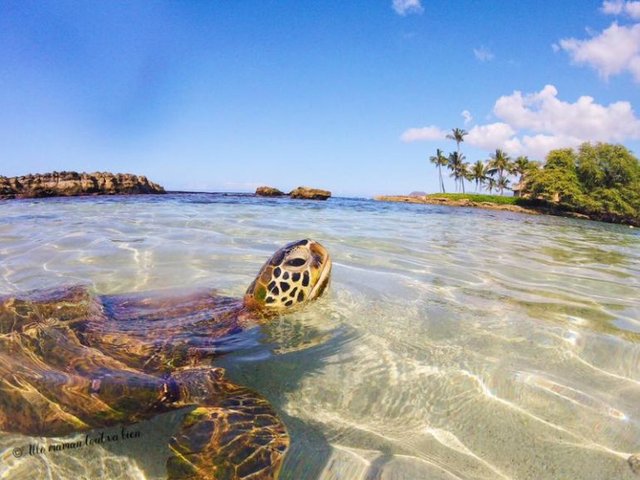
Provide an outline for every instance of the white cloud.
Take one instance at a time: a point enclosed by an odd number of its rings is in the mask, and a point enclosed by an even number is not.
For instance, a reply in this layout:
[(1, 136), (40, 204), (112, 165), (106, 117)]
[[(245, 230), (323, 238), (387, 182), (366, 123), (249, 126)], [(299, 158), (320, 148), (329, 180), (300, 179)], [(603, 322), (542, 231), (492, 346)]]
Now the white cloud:
[(424, 10), (420, 0), (393, 0), (392, 6), (395, 11), (400, 15), (404, 16), (410, 14), (421, 14)]
[(605, 0), (602, 5), (601, 9), (603, 13), (613, 15), (620, 15), (624, 14), (634, 19), (640, 19), (640, 1), (609, 0)]
[[(495, 103), (493, 112), (498, 121), (493, 123), (473, 126), (464, 140), (466, 144), (490, 152), (500, 147), (513, 156), (527, 155), (535, 159), (543, 159), (551, 149), (574, 147), (584, 142), (608, 142), (621, 143), (628, 140), (640, 140), (640, 120), (635, 114), (629, 102), (621, 101), (605, 105), (596, 103), (592, 97), (582, 96), (572, 103), (558, 99), (558, 90), (552, 85), (548, 85), (538, 92), (527, 94), (517, 91), (499, 98)], [(434, 140), (442, 139), (447, 133), (434, 125), (423, 129), (409, 129), (403, 135), (403, 140), (410, 141), (425, 139)]]
[(616, 22), (599, 34), (589, 39), (581, 40), (573, 38), (560, 40), (559, 47), (569, 53), (572, 61), (576, 64), (589, 66), (597, 70), (602, 77), (607, 79), (611, 76), (627, 72), (632, 74), (636, 82), (640, 82), (640, 24), (628, 26), (619, 26)]
[(636, 118), (629, 102), (616, 102), (606, 106), (595, 103), (593, 98), (588, 96), (579, 97), (575, 103), (568, 103), (557, 98), (558, 92), (554, 86), (548, 84), (540, 92), (524, 95), (517, 90), (511, 95), (500, 97), (496, 102), (494, 108), (495, 115), (516, 129), (524, 129), (539, 133), (564, 136), (589, 140), (618, 142), (628, 138), (640, 138), (640, 121)]
[(494, 55), (487, 47), (481, 46), (480, 48), (476, 49), (474, 47), (473, 51), (475, 58), (481, 62), (487, 62), (493, 60), (495, 56)]
[(464, 124), (467, 125), (473, 120), (473, 116), (471, 114), (468, 110), (465, 110), (461, 112), (461, 115), (464, 119)]
[(621, 14), (623, 11), (625, 2), (621, 0), (615, 0), (609, 1), (605, 0), (601, 8), (602, 12), (606, 14), (617, 15)]
[(509, 124), (499, 122), (485, 125), (474, 126), (469, 132), (465, 140), (469, 145), (486, 150), (493, 150), (503, 145), (517, 133)]
[(564, 135), (553, 135), (537, 134), (535, 135), (523, 135), (521, 138), (515, 137), (504, 143), (501, 148), (510, 154), (515, 156), (522, 155), (526, 155), (533, 159), (541, 160), (545, 158), (548, 152), (555, 149), (564, 148), (570, 148), (577, 147), (586, 140)]
[(405, 142), (424, 141), (440, 140), (446, 138), (447, 132), (443, 130), (436, 126), (426, 126), (428, 127), (416, 128), (411, 128), (405, 131), (401, 136), (401, 140)]

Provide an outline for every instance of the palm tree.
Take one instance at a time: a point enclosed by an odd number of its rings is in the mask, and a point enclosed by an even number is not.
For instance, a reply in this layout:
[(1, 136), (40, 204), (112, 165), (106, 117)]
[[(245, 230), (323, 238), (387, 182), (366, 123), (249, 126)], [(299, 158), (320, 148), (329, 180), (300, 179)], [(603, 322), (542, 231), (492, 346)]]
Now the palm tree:
[(512, 165), (512, 174), (519, 176), (517, 183), (513, 190), (515, 196), (520, 196), (522, 192), (522, 188), (524, 184), (523, 180), (524, 180), (526, 172), (532, 167), (533, 163), (529, 160), (527, 156), (518, 156)]
[[(456, 185), (456, 191), (457, 189), (457, 183), (460, 179), (462, 175), (461, 174), (461, 166), (464, 162), (464, 155), (462, 155), (457, 152), (451, 152), (448, 158), (448, 168), (453, 172), (449, 175), (454, 178), (454, 181)], [(463, 191), (464, 189), (464, 183), (463, 186)]]
[(504, 177), (499, 177), (496, 186), (500, 191), (500, 195), (502, 195), (505, 188), (508, 189), (508, 185), (510, 181), (507, 177), (503, 176)]
[(533, 162), (531, 162), (527, 156), (518, 156), (513, 163), (513, 169), (515, 173), (521, 176), (529, 169)]
[(446, 138), (450, 139), (455, 141), (457, 145), (457, 152), (459, 156), (460, 154), (460, 145), (464, 140), (464, 136), (468, 135), (468, 131), (467, 133), (464, 129), (457, 128), (453, 128), (451, 134), (446, 135)]
[(442, 166), (448, 166), (448, 158), (444, 155), (442, 150), (438, 149), (437, 148), (436, 155), (429, 158), (430, 162), (436, 165), (438, 169), (440, 184), (442, 189), (442, 193), (446, 193), (443, 181), (441, 169)]
[(496, 188), (496, 179), (491, 176), (486, 176), (485, 179), (487, 183), (487, 188), (490, 194), (491, 194), (494, 188)]
[(485, 183), (486, 173), (486, 169), (485, 165), (482, 161), (478, 160), (473, 165), (471, 171), (470, 180), (474, 180), (476, 185), (476, 191), (478, 191), (480, 186)]
[[(464, 181), (465, 179), (470, 181), (471, 179), (471, 173), (469, 169), (469, 163), (465, 162), (462, 162), (459, 167), (459, 171), (460, 179), (462, 185), (462, 189), (463, 193), (467, 193), (465, 192)], [(461, 157), (464, 158), (464, 156)]]
[[(505, 178), (504, 173), (505, 171), (510, 172), (512, 168), (512, 164), (510, 158), (507, 153), (500, 149), (496, 149), (495, 153), (492, 154), (487, 166), (487, 172), (490, 176), (498, 172), (498, 178), (497, 182), (500, 183), (503, 178)], [(503, 188), (500, 189), (502, 195)]]
[(513, 163), (513, 169), (512, 173), (519, 175), (518, 183), (521, 184), (528, 173), (536, 169), (540, 166), (538, 162), (529, 160), (528, 156), (519, 156)]

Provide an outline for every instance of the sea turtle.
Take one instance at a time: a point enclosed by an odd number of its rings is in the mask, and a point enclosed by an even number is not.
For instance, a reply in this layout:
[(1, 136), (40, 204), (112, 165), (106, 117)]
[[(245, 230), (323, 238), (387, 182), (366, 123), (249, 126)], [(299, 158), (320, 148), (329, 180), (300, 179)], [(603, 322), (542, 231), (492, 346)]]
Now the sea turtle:
[(289, 440), (286, 428), (267, 401), (257, 393), (226, 380), (224, 369), (212, 365), (212, 359), (233, 348), (238, 332), (316, 299), (325, 291), (330, 279), (331, 261), (326, 249), (313, 240), (305, 239), (280, 248), (264, 265), (242, 299), (221, 297), (210, 292), (185, 295), (168, 295), (162, 292), (96, 296), (82, 286), (30, 294), (24, 297), (0, 299), (0, 430), (40, 436), (63, 436), (73, 432), (136, 422), (170, 410), (191, 407), (169, 445), (171, 454), (166, 464), (169, 478), (228, 479), (267, 479), (277, 477)]

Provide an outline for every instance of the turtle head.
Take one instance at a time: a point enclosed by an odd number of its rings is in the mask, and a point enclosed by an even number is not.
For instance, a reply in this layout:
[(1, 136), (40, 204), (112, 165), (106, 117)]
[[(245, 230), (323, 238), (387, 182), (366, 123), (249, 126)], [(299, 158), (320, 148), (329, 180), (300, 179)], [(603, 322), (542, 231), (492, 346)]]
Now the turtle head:
[(328, 252), (321, 244), (309, 239), (304, 239), (287, 245), (278, 250), (264, 265), (256, 278), (249, 287), (244, 298), (245, 305), (252, 309), (258, 309), (264, 313), (280, 313), (303, 305), (321, 296), (329, 284), (332, 263)]

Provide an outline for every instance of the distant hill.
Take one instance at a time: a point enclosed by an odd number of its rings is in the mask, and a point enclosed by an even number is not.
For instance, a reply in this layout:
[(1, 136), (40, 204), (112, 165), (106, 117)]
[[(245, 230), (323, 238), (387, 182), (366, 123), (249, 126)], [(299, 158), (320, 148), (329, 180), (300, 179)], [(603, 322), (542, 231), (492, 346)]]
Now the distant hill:
[(162, 194), (166, 193), (163, 187), (150, 181), (144, 176), (139, 176), (131, 174), (115, 174), (107, 172), (82, 173), (72, 172), (55, 172), (40, 174), (32, 174), (16, 177), (0, 177), (0, 198), (35, 198), (65, 196), (103, 195), (128, 194)]

